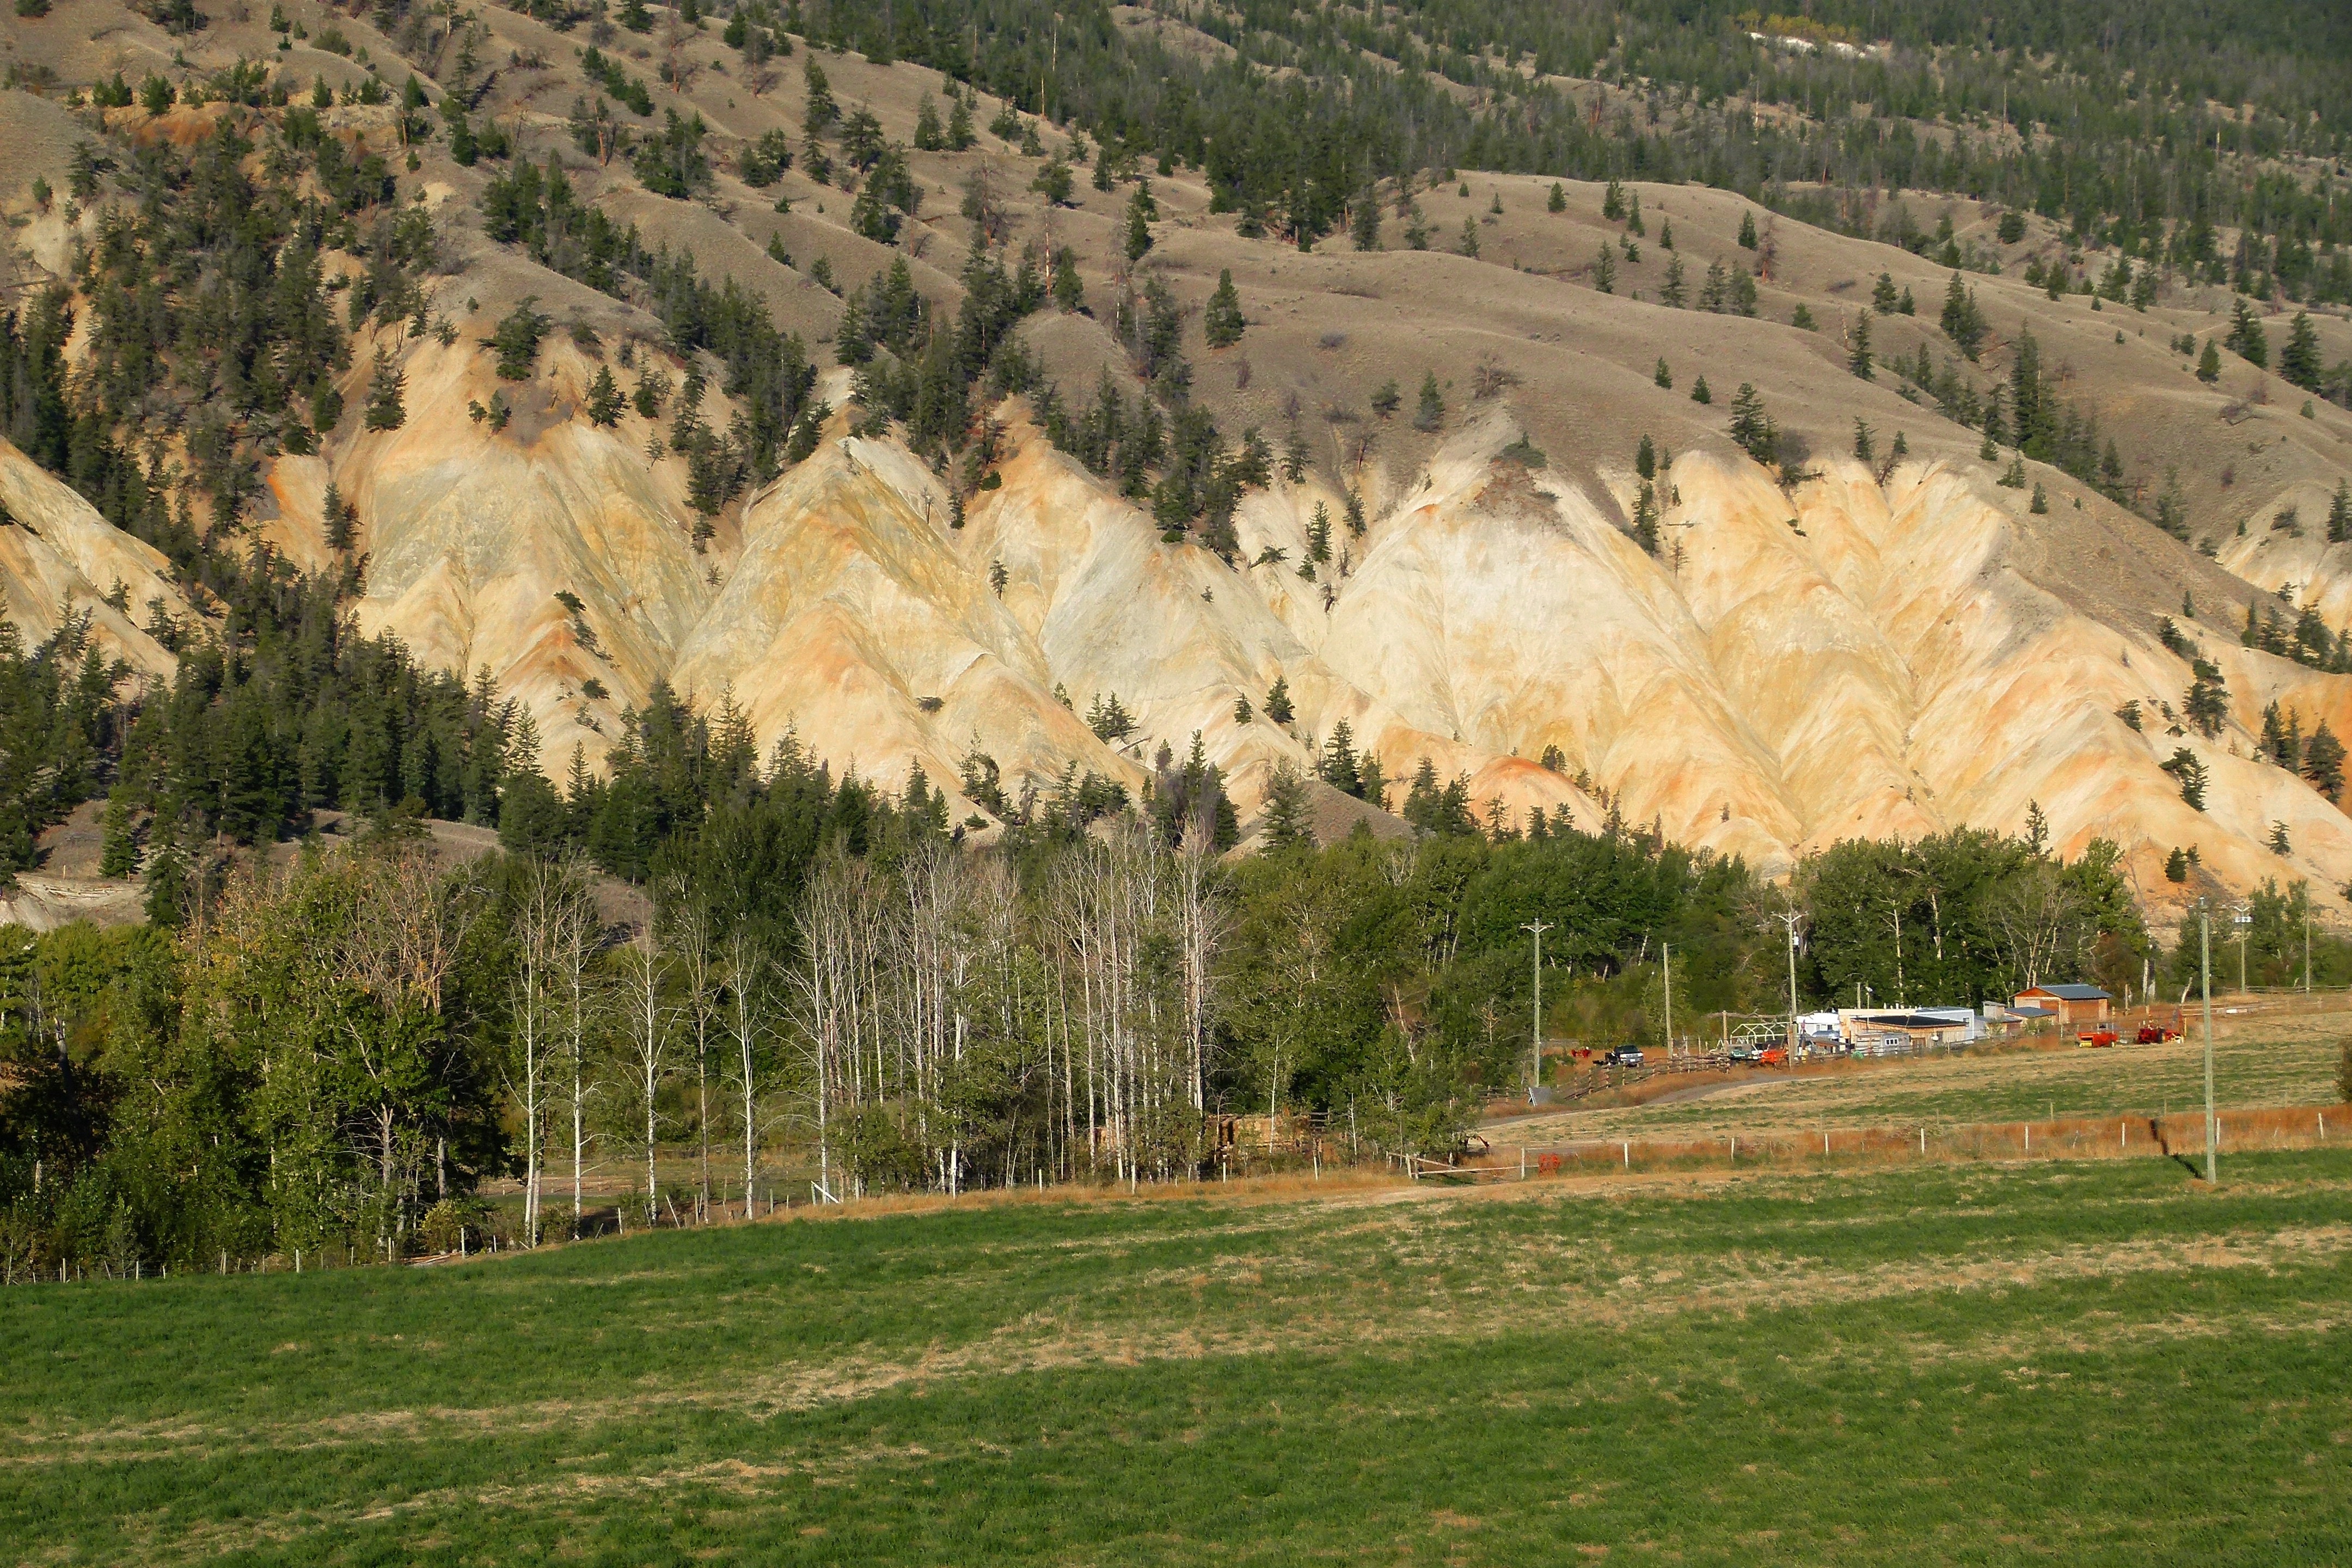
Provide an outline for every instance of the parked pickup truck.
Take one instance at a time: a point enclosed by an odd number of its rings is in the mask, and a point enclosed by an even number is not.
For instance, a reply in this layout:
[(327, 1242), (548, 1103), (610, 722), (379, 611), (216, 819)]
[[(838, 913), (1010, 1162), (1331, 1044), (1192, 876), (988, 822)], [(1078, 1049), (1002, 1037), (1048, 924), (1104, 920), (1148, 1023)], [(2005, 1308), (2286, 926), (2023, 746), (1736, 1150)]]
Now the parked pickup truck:
[(1603, 1065), (1617, 1067), (1640, 1067), (1643, 1061), (1643, 1053), (1639, 1047), (1626, 1046), (1614, 1048), (1607, 1052), (1603, 1058)]

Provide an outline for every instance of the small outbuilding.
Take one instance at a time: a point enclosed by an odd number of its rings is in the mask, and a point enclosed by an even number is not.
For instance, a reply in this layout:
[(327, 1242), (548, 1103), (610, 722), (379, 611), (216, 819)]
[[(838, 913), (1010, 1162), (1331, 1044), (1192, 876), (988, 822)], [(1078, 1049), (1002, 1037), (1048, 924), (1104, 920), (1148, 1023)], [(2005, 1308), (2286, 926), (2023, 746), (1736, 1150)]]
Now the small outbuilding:
[(2110, 1022), (2112, 1012), (2112, 996), (2103, 990), (2087, 984), (2070, 984), (2032, 986), (2015, 994), (2012, 1009), (2021, 1012), (2028, 1008), (2038, 1008), (2055, 1016), (2063, 1028)]
[(1910, 1009), (1840, 1009), (1841, 1035), (1856, 1054), (1880, 1055), (1918, 1051), (1924, 1048), (1958, 1047), (1984, 1037), (1982, 1022), (1971, 1009), (1926, 1007)]

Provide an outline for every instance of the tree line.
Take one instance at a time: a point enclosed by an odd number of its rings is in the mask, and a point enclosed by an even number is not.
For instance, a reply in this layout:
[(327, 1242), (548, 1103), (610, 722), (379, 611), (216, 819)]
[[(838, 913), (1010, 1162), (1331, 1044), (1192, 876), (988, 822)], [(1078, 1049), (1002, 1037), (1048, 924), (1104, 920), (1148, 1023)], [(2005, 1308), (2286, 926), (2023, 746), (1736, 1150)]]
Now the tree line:
[[(1004, 802), (990, 758), (967, 759), (972, 788), (997, 791), (1005, 826), (977, 848), (919, 771), (896, 793), (833, 772), (788, 735), (761, 758), (730, 703), (706, 713), (666, 692), (629, 719), (606, 777), (574, 763), (561, 788), (509, 750), (473, 815), (499, 824), (501, 849), (467, 860), (435, 849), (421, 797), (381, 805), (333, 841), (309, 835), (310, 814), (250, 818), (251, 847), (230, 852), (233, 821), (128, 840), (125, 870), (149, 877), (151, 923), (0, 938), (0, 1259), (7, 1274), (208, 1267), (300, 1251), (315, 1261), (392, 1258), (491, 1228), (520, 1243), (572, 1234), (617, 1188), (624, 1224), (646, 1224), (791, 1183), (804, 1196), (1198, 1178), (1236, 1156), (1234, 1117), (1316, 1113), (1365, 1157), (1453, 1146), (1486, 1100), (1525, 1084), (1535, 977), (1529, 923), (1542, 921), (1546, 1017), (1554, 1038), (1659, 1041), (1669, 947), (1679, 1035), (1707, 1012), (1777, 1015), (1864, 986), (1874, 998), (1973, 1003), (2033, 979), (2136, 980), (2147, 944), (2106, 846), (2063, 865), (2036, 843), (1961, 832), (1917, 845), (1837, 845), (1783, 886), (1619, 822), (1472, 812), (1460, 784), (1415, 776), (1408, 840), (1271, 832), (1263, 854), (1227, 859), (1232, 816), (1214, 767), (1166, 747), (1139, 793), (1077, 775)], [(123, 776), (146, 710), (131, 696), (95, 726), (65, 724), (88, 663), (67, 641), (0, 652), (10, 731), (78, 757), (95, 784)], [(1798, 996), (1787, 993), (1784, 913), (1802, 936)], [(362, 644), (352, 657), (397, 662), (397, 650)]]

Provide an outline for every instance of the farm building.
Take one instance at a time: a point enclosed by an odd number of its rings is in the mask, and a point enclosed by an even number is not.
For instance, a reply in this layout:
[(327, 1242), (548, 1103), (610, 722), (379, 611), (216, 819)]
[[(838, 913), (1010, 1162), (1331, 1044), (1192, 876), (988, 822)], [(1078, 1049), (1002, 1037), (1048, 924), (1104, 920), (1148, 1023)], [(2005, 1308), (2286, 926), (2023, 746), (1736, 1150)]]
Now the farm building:
[(1909, 1009), (1842, 1009), (1839, 1015), (1840, 1033), (1846, 1043), (1859, 1052), (1868, 1050), (1879, 1053), (1958, 1046), (1983, 1037), (1983, 1026), (1976, 1012), (1968, 1008), (1913, 1008)]
[(2021, 1012), (2029, 1007), (2039, 1008), (2055, 1016), (2063, 1027), (2092, 1024), (2105, 1024), (2110, 1020), (2113, 1001), (2109, 993), (2087, 984), (2053, 984), (2030, 987), (2013, 997), (2013, 1008)]

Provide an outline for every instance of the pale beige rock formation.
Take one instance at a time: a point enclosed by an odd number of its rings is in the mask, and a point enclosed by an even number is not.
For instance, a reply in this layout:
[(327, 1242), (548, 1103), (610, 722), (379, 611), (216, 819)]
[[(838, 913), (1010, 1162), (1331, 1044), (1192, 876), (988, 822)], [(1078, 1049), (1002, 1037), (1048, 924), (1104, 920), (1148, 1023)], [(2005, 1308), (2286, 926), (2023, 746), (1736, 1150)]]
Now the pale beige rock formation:
[[(30, 645), (51, 636), (68, 616), (88, 616), (93, 642), (103, 656), (121, 659), (142, 675), (167, 679), (177, 669), (177, 658), (145, 631), (157, 608), (175, 621), (191, 624), (196, 617), (168, 577), (168, 563), (159, 552), (110, 525), (82, 497), (0, 439), (0, 503), (9, 521), (0, 527), (0, 609)], [(121, 597), (127, 607), (119, 610), (110, 599)]]

